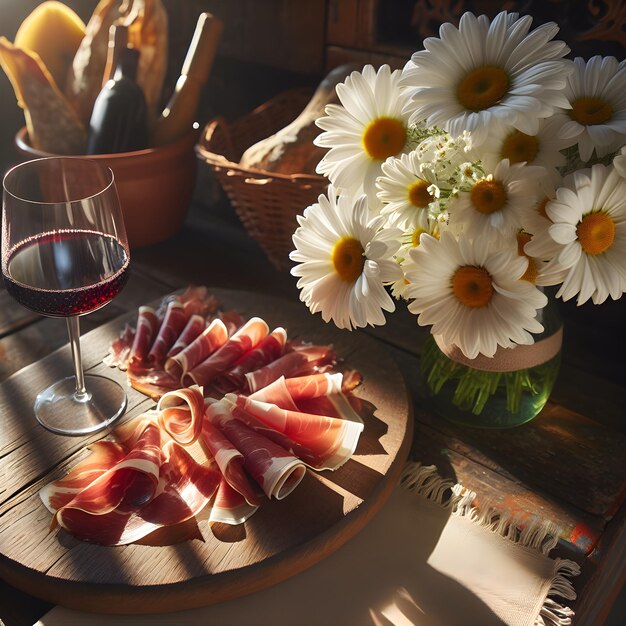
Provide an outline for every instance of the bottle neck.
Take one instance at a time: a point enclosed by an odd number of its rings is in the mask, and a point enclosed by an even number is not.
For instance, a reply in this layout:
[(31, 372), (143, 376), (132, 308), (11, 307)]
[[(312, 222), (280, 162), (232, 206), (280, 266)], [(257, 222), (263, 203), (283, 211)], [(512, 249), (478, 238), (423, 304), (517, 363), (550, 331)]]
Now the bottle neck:
[(117, 81), (124, 77), (132, 80), (136, 80), (139, 60), (139, 51), (131, 47), (126, 47), (121, 51), (115, 71), (113, 79)]

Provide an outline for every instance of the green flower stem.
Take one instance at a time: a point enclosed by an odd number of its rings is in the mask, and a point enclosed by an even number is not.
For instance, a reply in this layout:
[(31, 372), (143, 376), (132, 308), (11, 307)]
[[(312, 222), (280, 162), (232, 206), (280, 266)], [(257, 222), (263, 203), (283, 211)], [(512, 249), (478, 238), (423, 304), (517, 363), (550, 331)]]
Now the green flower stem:
[(480, 415), (491, 398), (498, 392), (502, 392), (506, 399), (506, 410), (513, 415), (519, 412), (525, 394), (536, 397), (538, 402), (545, 402), (550, 393), (559, 368), (560, 360), (558, 356), (543, 364), (532, 368), (508, 372), (493, 372), (477, 370), (453, 361), (441, 352), (433, 338), (429, 337), (422, 354), (421, 367), (430, 393), (437, 396), (447, 383), (455, 385), (451, 401), (458, 409)]

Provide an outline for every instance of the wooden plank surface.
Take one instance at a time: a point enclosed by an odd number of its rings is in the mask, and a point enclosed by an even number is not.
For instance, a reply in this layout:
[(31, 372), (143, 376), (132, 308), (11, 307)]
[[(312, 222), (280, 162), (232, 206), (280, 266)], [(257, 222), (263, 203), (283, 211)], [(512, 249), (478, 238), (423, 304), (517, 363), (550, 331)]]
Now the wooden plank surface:
[[(353, 458), (335, 473), (308, 472), (302, 484), (285, 501), (267, 502), (243, 527), (209, 526), (204, 520), (183, 530), (194, 532), (194, 539), (172, 544), (172, 537), (162, 537), (161, 545), (131, 545), (112, 549), (78, 541), (63, 531), (48, 532), (50, 516), (38, 498), (38, 490), (79, 458), (86, 443), (99, 437), (81, 438), (57, 437), (38, 426), (29, 408), (37, 391), (69, 367), (69, 353), (65, 348), (11, 376), (0, 387), (0, 412), (3, 424), (0, 443), (0, 575), (14, 585), (47, 600), (81, 609), (114, 612), (153, 612), (203, 605), (260, 589), (304, 569), (336, 549), (359, 530), (380, 507), (395, 484), (411, 443), (410, 402), (400, 373), (389, 354), (376, 343), (357, 334), (343, 334), (316, 321), (288, 302), (270, 298), (259, 299), (244, 292), (217, 292), (223, 303), (248, 315), (259, 314), (272, 325), (284, 324), (291, 336), (301, 335), (319, 343), (331, 341), (348, 366), (359, 367), (366, 379), (356, 394), (364, 400), (365, 429)], [(106, 373), (123, 381), (125, 374), (99, 364), (110, 342), (125, 320), (121, 318), (88, 334), (83, 341), (87, 368)], [(129, 412), (130, 416), (154, 404), (130, 389)]]

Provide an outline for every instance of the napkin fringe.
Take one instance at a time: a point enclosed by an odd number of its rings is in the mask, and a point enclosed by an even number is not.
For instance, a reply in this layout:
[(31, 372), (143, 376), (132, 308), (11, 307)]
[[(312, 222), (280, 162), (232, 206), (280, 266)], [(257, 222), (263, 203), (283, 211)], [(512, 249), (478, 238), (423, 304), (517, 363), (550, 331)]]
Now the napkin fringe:
[[(473, 522), (509, 540), (528, 548), (536, 550), (547, 556), (552, 549), (557, 546), (560, 530), (556, 524), (545, 521), (525, 522), (525, 527), (520, 527), (519, 520), (513, 516), (500, 514), (492, 507), (487, 505), (480, 509), (475, 505), (476, 493), (449, 479), (442, 478), (435, 466), (424, 466), (416, 462), (410, 462), (405, 466), (400, 483), (408, 490), (449, 510), (452, 514), (467, 518)], [(577, 597), (570, 579), (580, 573), (580, 567), (574, 561), (557, 558), (555, 562), (555, 571), (545, 600), (536, 619), (534, 626), (570, 626), (575, 612), (570, 608), (555, 601), (554, 595), (570, 601)]]

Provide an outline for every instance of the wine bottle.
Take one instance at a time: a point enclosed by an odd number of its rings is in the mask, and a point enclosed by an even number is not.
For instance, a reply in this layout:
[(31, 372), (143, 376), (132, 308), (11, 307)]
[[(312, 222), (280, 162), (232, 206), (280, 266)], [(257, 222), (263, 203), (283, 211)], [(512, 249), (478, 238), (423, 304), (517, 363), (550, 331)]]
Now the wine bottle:
[(113, 24), (110, 29), (108, 47), (105, 68), (103, 75), (102, 87), (104, 87), (109, 80), (113, 79), (119, 60), (121, 53), (128, 45), (128, 27), (122, 24)]
[(124, 47), (119, 52), (119, 56), (112, 79), (108, 80), (95, 101), (90, 121), (87, 154), (103, 154), (136, 151), (147, 147), (147, 108), (143, 91), (136, 81), (139, 51), (131, 47)]
[(223, 27), (223, 22), (211, 14), (206, 12), (200, 14), (182, 69), (173, 94), (156, 123), (152, 139), (155, 146), (168, 144), (183, 136), (191, 130), (203, 86), (207, 79), (213, 62)]

